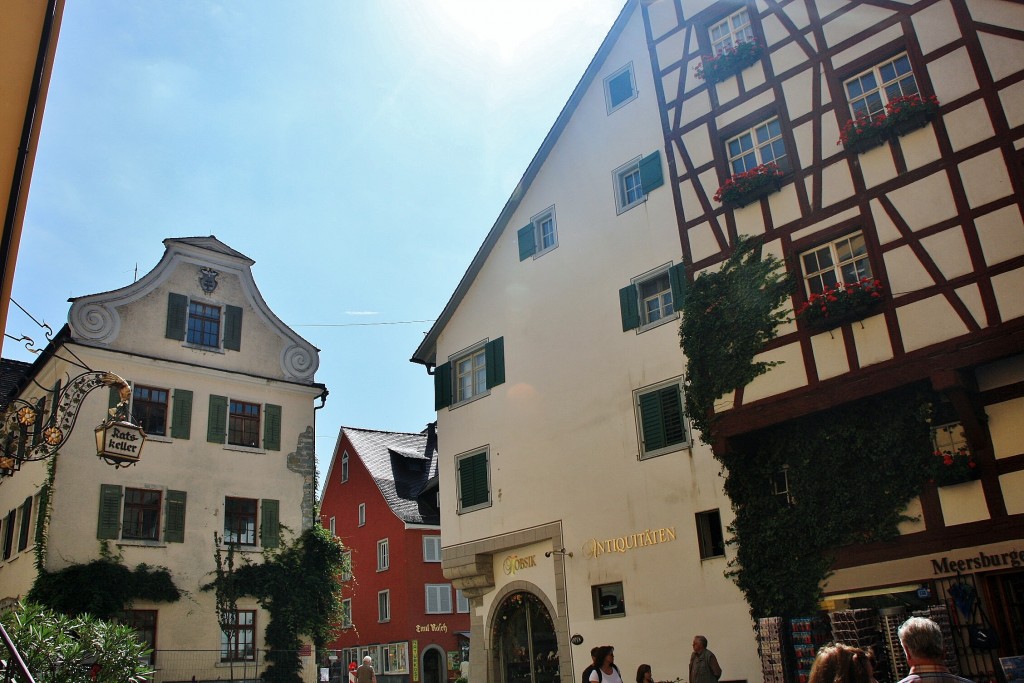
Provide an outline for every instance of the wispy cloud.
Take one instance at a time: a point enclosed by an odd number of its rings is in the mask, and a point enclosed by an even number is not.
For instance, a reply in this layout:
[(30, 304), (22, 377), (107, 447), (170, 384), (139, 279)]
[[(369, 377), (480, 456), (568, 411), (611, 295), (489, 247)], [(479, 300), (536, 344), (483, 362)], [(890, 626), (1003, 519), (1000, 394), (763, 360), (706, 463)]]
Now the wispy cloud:
[(379, 315), (379, 312), (375, 311), (345, 311), (345, 315), (358, 316), (368, 316)]

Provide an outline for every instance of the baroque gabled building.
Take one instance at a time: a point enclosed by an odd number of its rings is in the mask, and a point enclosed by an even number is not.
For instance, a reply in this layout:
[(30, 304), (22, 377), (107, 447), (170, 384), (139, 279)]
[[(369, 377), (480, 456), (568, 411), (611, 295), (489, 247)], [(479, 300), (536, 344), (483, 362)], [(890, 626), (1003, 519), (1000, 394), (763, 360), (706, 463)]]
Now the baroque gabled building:
[(469, 602), (442, 574), (440, 520), (437, 467), (437, 437), (433, 423), (419, 434), (342, 427), (324, 486), (321, 507), (321, 524), (340, 538), (348, 550), (351, 570), (343, 590), (346, 619), (326, 653), (332, 680), (345, 681), (350, 666), (359, 664), (364, 656), (372, 657), (378, 679), (384, 683), (420, 682), (441, 683), (456, 678), (469, 647)]
[[(326, 398), (326, 388), (314, 380), (319, 351), (286, 326), (267, 306), (252, 277), (253, 260), (212, 237), (166, 239), (163, 258), (146, 276), (120, 289), (72, 299), (68, 321), (25, 373), (15, 395), (43, 409), (43, 421), (52, 419), (55, 395), (83, 370), (113, 372), (131, 383), (129, 412), (147, 434), (138, 463), (116, 470), (97, 457), (93, 428), (119, 400), (118, 392), (92, 391), (82, 403), (76, 427), (53, 460), (25, 463), (0, 485), (0, 509), (5, 511), (0, 534), (0, 596), (11, 599), (26, 596), (36, 577), (36, 555), (44, 571), (55, 572), (111, 556), (131, 569), (140, 564), (166, 568), (183, 597), (174, 603), (137, 598), (122, 615), (154, 649), (156, 681), (215, 680), (229, 674), (259, 677), (268, 613), (250, 597), (239, 598), (230, 636), (221, 631), (212, 593), (200, 589), (213, 578), (217, 537), (222, 552), (232, 545), (239, 561), (262, 562), (262, 555), (313, 524), (315, 402)], [(315, 674), (312, 655), (303, 660), (310, 681)]]
[[(763, 430), (863, 399), (876, 400), (911, 386), (936, 396), (935, 450), (974, 459), (977, 479), (946, 487), (930, 482), (910, 504), (898, 541), (843, 548), (825, 588), (827, 609), (856, 608), (887, 600), (909, 608), (950, 604), (953, 583), (974, 586), (1001, 636), (1001, 648), (977, 653), (967, 643), (967, 620), (952, 634), (962, 672), (997, 677), (997, 655), (1020, 655), (1024, 640), (1020, 546), (1024, 538), (1024, 437), (1019, 428), (1024, 398), (1024, 178), (1020, 148), (1024, 145), (1024, 6), (1005, 0), (743, 0), (646, 0), (626, 5), (436, 322), (412, 357), (434, 376), (438, 417), (444, 571), (471, 600), (472, 668), (492, 681), (571, 681), (587, 665), (590, 646), (610, 641), (624, 670), (648, 661), (658, 677), (685, 676), (690, 635), (704, 633), (726, 670), (722, 678), (756, 680), (763, 675), (745, 603), (725, 573), (735, 550), (721, 543), (732, 515), (712, 451), (691, 434), (682, 406), (684, 360), (678, 348), (678, 305), (688, 282), (721, 266), (741, 236), (758, 237), (764, 252), (782, 259), (797, 288), (787, 305), (798, 311), (756, 360), (784, 361), (716, 405), (720, 455)], [(841, 315), (828, 307), (846, 295), (867, 300)], [(783, 477), (764, 484), (787, 496)]]

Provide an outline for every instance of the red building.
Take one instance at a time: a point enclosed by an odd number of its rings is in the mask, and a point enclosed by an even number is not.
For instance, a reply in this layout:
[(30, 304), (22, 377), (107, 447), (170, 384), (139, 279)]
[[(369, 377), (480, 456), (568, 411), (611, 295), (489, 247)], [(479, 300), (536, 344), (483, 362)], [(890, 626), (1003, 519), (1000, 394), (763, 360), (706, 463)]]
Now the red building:
[(468, 658), (469, 602), (442, 575), (440, 521), (438, 502), (437, 443), (434, 424), (421, 433), (398, 433), (342, 427), (325, 484), (321, 509), (322, 525), (341, 539), (351, 554), (351, 579), (343, 590), (347, 617), (337, 640), (330, 644), (331, 680), (346, 680), (342, 672), (366, 655), (372, 656), (379, 683), (440, 683), (458, 677), (459, 663)]

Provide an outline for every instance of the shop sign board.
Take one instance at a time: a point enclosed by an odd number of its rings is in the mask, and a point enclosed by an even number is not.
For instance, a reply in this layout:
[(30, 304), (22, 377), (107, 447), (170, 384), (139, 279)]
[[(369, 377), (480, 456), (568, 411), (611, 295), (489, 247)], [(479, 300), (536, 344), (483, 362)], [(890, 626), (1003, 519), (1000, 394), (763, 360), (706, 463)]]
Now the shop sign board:
[(413, 639), (411, 642), (412, 675), (411, 680), (415, 682), (420, 680), (419, 653), (418, 640)]
[(1024, 565), (1024, 551), (1016, 550), (1007, 552), (987, 553), (979, 550), (976, 554), (964, 557), (946, 556), (931, 560), (933, 575), (953, 574), (970, 572), (976, 570), (982, 570), (1011, 567), (1018, 568)]
[(677, 537), (675, 526), (656, 529), (649, 529), (627, 535), (605, 539), (592, 538), (584, 542), (583, 547), (584, 556), (588, 558), (595, 558), (602, 554), (614, 552), (622, 553), (639, 548), (675, 541)]
[(506, 575), (514, 575), (518, 570), (529, 568), (536, 567), (536, 556), (532, 555), (523, 557), (519, 557), (516, 555), (508, 555), (503, 562), (503, 570)]

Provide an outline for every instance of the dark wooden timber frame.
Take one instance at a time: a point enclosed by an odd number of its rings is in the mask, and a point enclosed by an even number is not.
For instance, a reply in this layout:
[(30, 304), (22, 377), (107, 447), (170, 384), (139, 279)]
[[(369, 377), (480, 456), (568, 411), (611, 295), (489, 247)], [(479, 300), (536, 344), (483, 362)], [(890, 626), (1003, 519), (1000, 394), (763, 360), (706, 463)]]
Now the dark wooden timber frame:
[[(1024, 214), (1024, 150), (1017, 151), (1014, 141), (1024, 136), (1024, 126), (1010, 127), (998, 91), (1024, 80), (1024, 68), (994, 81), (981, 47), (983, 33), (1021, 42), (1024, 53), (1024, 31), (982, 23), (972, 17), (968, 2), (950, 2), (960, 37), (924, 56), (912, 18), (940, 0), (923, 0), (913, 5), (887, 0), (852, 2), (822, 17), (816, 0), (764, 0), (765, 10), (760, 12), (752, 1), (722, 0), (688, 17), (686, 0), (662, 0), (658, 22), (652, 21), (652, 6), (643, 10), (682, 249), (689, 277), (724, 260), (739, 233), (735, 211), (712, 201), (715, 188), (702, 186), (712, 171), (722, 183), (730, 174), (723, 142), (729, 135), (778, 115), (791, 166), (783, 182), (794, 186), (800, 217), (782, 224), (774, 221), (768, 198), (759, 200), (765, 242), (779, 241), (791, 272), (799, 273), (799, 253), (860, 229), (864, 234), (874, 276), (888, 283), (885, 254), (904, 247), (910, 250), (934, 284), (894, 298), (888, 293), (876, 312), (884, 316), (893, 355), (890, 360), (862, 367), (854, 340), (854, 322), (835, 329), (844, 347), (850, 371), (828, 379), (820, 379), (810, 339), (816, 332), (801, 324), (766, 347), (766, 351), (798, 342), (809, 380), (805, 386), (747, 403), (738, 390), (733, 408), (718, 417), (719, 436), (714, 447), (720, 451), (757, 430), (825, 409), (913, 384), (928, 385), (949, 397), (963, 424), (980, 469), (990, 520), (946, 528), (936, 488), (930, 484), (921, 496), (925, 531), (903, 536), (897, 542), (844, 549), (835, 566), (847, 567), (1023, 537), (1024, 515), (1008, 515), (998, 476), (1024, 469), (1024, 453), (995, 459), (984, 415), (986, 405), (1024, 396), (1024, 382), (979, 393), (973, 379), (975, 367), (1024, 352), (1024, 318), (1002, 320), (993, 284), (995, 277), (1024, 267), (1024, 255), (987, 265), (976, 225), (978, 217), (1015, 205)], [(941, 102), (940, 114), (931, 123), (940, 154), (936, 160), (911, 168), (898, 138), (885, 144), (896, 171), (895, 177), (868, 188), (858, 153), (846, 150), (825, 159), (821, 151), (836, 141), (824, 138), (822, 119), (834, 114), (840, 127), (851, 118), (843, 80), (906, 51), (923, 96), (935, 93), (927, 66), (959, 49), (969, 56), (978, 88), (956, 99)], [(716, 86), (700, 82), (688, 92), (683, 86), (693, 82), (693, 69), (709, 48), (708, 26), (744, 5), (748, 9), (756, 39), (765, 43), (764, 23), (771, 16), (789, 35), (766, 49), (760, 61), (765, 79), (750, 79), (750, 68), (735, 76), (738, 96), (722, 104)], [(908, 351), (899, 327), (899, 308), (936, 296), (944, 298), (965, 328), (963, 335)], [(888, 195), (934, 174), (943, 174), (950, 187), (955, 216), (915, 231)], [(990, 152), (1004, 161), (1013, 191), (999, 199), (971, 208), (958, 165)], [(980, 101), (991, 119), (994, 135), (955, 151), (943, 116)], [(969, 273), (947, 278), (922, 241), (957, 226), (962, 230), (970, 263)], [(791, 116), (782, 83), (810, 67), (811, 110)], [(825, 172), (834, 165), (844, 165), (853, 182), (852, 196), (825, 205)], [(901, 36), (835, 68), (832, 57), (894, 26)], [(697, 166), (683, 142), (685, 135), (706, 128), (714, 158)], [(863, 29), (829, 48), (824, 23), (845, 18)], [(710, 228), (719, 251), (695, 260), (690, 238), (694, 230)], [(769, 54), (784, 48), (801, 50), (805, 59), (785, 72), (775, 73)], [(760, 96), (768, 101), (719, 129), (715, 118)], [(871, 204), (881, 208), (899, 238), (880, 242)], [(793, 131), (809, 123), (812, 139), (811, 158), (800, 158)], [(707, 94), (711, 112), (689, 119), (686, 113), (692, 99)], [(864, 6), (888, 11), (871, 25), (852, 14)], [(972, 311), (957, 290), (976, 287), (982, 310)], [(810, 21), (799, 29), (784, 10), (800, 4)], [(667, 101), (663, 79), (678, 79), (677, 96)], [(681, 39), (686, 54), (668, 53), (663, 44)], [(692, 182), (695, 201), (684, 206), (682, 186)], [(792, 302), (794, 309), (806, 300), (802, 283)], [(665, 29), (665, 14), (675, 13), (675, 26)], [(830, 224), (809, 234), (807, 228)]]

